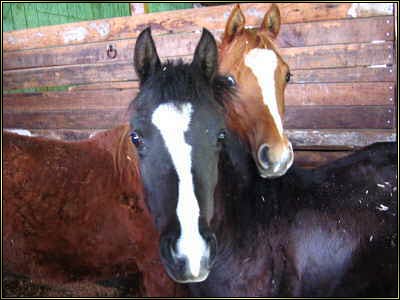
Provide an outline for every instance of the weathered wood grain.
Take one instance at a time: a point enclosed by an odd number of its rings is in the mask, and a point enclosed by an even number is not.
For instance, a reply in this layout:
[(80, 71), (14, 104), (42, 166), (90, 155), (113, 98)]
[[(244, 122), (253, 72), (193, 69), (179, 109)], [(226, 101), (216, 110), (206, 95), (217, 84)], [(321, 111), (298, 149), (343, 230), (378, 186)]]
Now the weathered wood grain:
[(364, 66), (393, 64), (393, 43), (387, 42), (385, 43), (351, 44), (339, 45), (328, 45), (311, 47), (285, 48), (281, 49), (281, 53), (291, 69), (305, 69), (322, 68), (343, 67)]
[(110, 128), (115, 126), (118, 124), (127, 122), (127, 113), (126, 109), (116, 108), (111, 109), (93, 110), (59, 111), (53, 111), (47, 112), (43, 111), (33, 112), (3, 112), (3, 123), (5, 128), (20, 128), (43, 129), (56, 129), (60, 128), (69, 129), (87, 129)]
[(330, 20), (314, 22), (310, 22), (291, 24), (283, 24), (277, 39), (277, 45), (280, 47), (299, 47), (319, 45), (355, 43), (364, 43), (384, 41), (392, 41), (394, 38), (393, 34), (394, 20), (391, 15), (386, 17), (364, 18), (334, 20)]
[[(138, 82), (130, 82), (117, 85), (110, 89), (106, 85), (102, 87), (96, 84), (96, 88), (87, 89), (73, 88), (69, 91), (53, 92), (31, 93), (7, 94), (3, 96), (3, 107), (4, 111), (32, 111), (68, 110), (85, 109), (103, 109), (119, 107), (123, 108), (127, 107), (137, 94)], [(387, 83), (349, 83), (327, 84), (292, 84), (287, 87), (285, 93), (285, 104), (287, 107), (298, 106), (326, 106), (333, 105), (337, 106), (374, 105), (392, 105), (394, 102), (394, 83)]]
[[(116, 62), (96, 64), (85, 64), (61, 66), (23, 69), (4, 71), (3, 74), (5, 90), (46, 86), (52, 86), (74, 84), (80, 84), (96, 82), (138, 80), (132, 64), (132, 60), (124, 62)], [(383, 43), (381, 44), (361, 44), (333, 45), (313, 47), (289, 48), (284, 48), (281, 52), (284, 58), (287, 62), (292, 70), (301, 69), (328, 68), (355, 67), (364, 66), (393, 64), (393, 48), (391, 43)], [(192, 55), (188, 57), (184, 57), (185, 60), (192, 60)]]
[[(4, 69), (8, 70), (15, 69), (41, 67), (66, 65), (87, 64), (115, 62), (131, 62), (132, 64), (136, 39), (121, 40), (87, 44), (58, 47), (49, 49), (50, 48), (37, 49), (9, 52), (4, 53), (5, 60), (4, 65)], [(197, 33), (190, 33), (170, 34), (159, 36), (155, 36), (154, 38), (159, 56), (163, 57), (192, 55), (196, 45), (201, 35), (201, 31)], [(109, 58), (107, 55), (107, 49), (110, 44), (117, 50), (117, 54), (115, 58)]]
[(50, 111), (87, 110), (105, 110), (114, 108), (127, 109), (129, 103), (133, 100), (137, 93), (137, 89), (125, 89), (121, 90), (109, 89), (101, 90), (89, 90), (62, 92), (25, 93), (19, 94), (8, 94), (3, 96), (3, 106), (4, 112), (29, 112)]
[[(23, 129), (29, 131), (30, 136), (37, 136), (49, 138), (58, 140), (69, 141), (76, 141), (90, 138), (97, 133), (108, 129), (50, 129)], [(22, 129), (10, 128), (4, 128), (3, 131), (10, 131), (15, 132)]]
[[(327, 129), (336, 128), (341, 129), (360, 128), (383, 129), (393, 128), (393, 106), (352, 106), (348, 107), (338, 106), (332, 106), (328, 107), (316, 106), (309, 107), (301, 106), (287, 107), (284, 126), (289, 129)], [(21, 111), (3, 111), (3, 126), (11, 128), (57, 129), (60, 128), (71, 129), (110, 128), (122, 122), (126, 121), (127, 108), (116, 108), (113, 107), (105, 109), (85, 109), (62, 111), (63, 110), (48, 111), (31, 111), (27, 112)]]
[[(375, 82), (390, 82), (392, 83), (396, 81), (396, 66), (381, 66), (374, 68), (365, 67), (343, 68), (315, 69), (305, 70), (291, 70), (292, 76), (289, 85), (299, 83), (332, 83)], [(83, 84), (70, 87), (69, 90), (83, 90), (110, 89), (115, 88), (113, 89), (138, 88), (138, 81), (124, 81), (120, 82), (106, 81), (104, 82)]]
[(319, 149), (353, 149), (362, 147), (377, 142), (393, 142), (397, 140), (397, 135), (395, 129), (345, 129), (347, 130), (339, 129), (319, 129), (315, 130), (305, 129), (286, 129), (285, 132), (292, 143), (295, 149), (310, 149), (314, 150)]
[(323, 84), (319, 83), (301, 84), (294, 84), (288, 85), (285, 91), (285, 102), (287, 106), (298, 105), (365, 105), (388, 105), (393, 104), (394, 94), (394, 83), (381, 82), (377, 83), (333, 83)]
[(386, 129), (393, 128), (393, 116), (394, 106), (309, 106), (292, 106), (286, 108), (284, 127), (290, 129), (334, 129), (332, 128), (343, 129), (355, 128)]
[(125, 62), (118, 62), (114, 63), (108, 63), (92, 65), (92, 64), (73, 65), (65, 67), (63, 66), (17, 70), (3, 72), (4, 85), (4, 89), (8, 90), (48, 86), (56, 86), (80, 84), (95, 82), (107, 82), (133, 80), (137, 80), (137, 76), (132, 65)]
[[(101, 41), (134, 38), (147, 26), (151, 26), (155, 35), (159, 35), (174, 32), (187, 32), (198, 30), (204, 27), (213, 30), (223, 28), (232, 9), (233, 5), (191, 9), (139, 15), (131, 17), (114, 18), (63, 25), (49, 26), (25, 30), (5, 32), (3, 36), (3, 51), (10, 51), (94, 42)], [(283, 3), (278, 5), (280, 9), (283, 23), (297, 23), (306, 21), (329, 20), (348, 18), (352, 15), (357, 17), (372, 16), (393, 15), (393, 7), (386, 7), (382, 8), (382, 4), (376, 3), (372, 8), (361, 7), (357, 10), (351, 3)], [(242, 3), (241, 6), (249, 26), (258, 26), (270, 5), (266, 3)]]
[[(276, 43), (280, 47), (298, 47), (333, 44), (365, 43), (385, 41), (393, 41), (393, 17), (378, 17), (376, 18), (340, 20), (331, 21), (299, 23), (293, 24), (283, 24)], [(57, 47), (50, 50), (46, 48), (9, 52), (4, 52), (4, 70), (26, 68), (41, 67), (85, 63), (83, 64), (116, 61), (122, 61), (131, 60), (136, 39), (128, 39), (126, 40), (118, 40), (110, 42), (103, 42), (69, 46)], [(182, 56), (192, 54), (200, 37), (200, 32), (198, 33), (189, 33), (169, 34), (155, 37), (155, 42), (160, 56), (166, 57), (171, 56)], [(106, 50), (110, 43), (118, 52), (116, 59), (111, 59), (107, 57)], [(212, 31), (216, 37), (220, 37), (223, 27), (219, 30)], [(364, 29), (369, 27), (369, 31)]]
[(341, 82), (345, 83), (356, 82), (396, 82), (396, 66), (392, 66), (380, 65), (382, 66), (370, 67), (353, 67), (312, 69), (300, 70), (291, 70), (292, 75), (291, 79), (291, 83), (337, 83)]

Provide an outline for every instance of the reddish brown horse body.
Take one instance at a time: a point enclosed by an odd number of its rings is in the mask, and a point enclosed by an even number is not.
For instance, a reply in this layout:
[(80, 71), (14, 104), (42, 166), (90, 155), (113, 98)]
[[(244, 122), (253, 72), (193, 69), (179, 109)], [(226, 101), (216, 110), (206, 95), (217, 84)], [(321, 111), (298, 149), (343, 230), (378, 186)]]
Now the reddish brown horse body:
[(141, 269), (143, 277), (146, 295), (175, 295), (175, 284), (167, 277), (159, 260), (158, 247), (158, 236), (144, 202), (140, 178), (138, 174), (136, 154), (130, 145), (129, 130), (128, 126), (121, 126), (112, 130), (98, 134), (92, 139), (73, 143), (21, 136), (11, 133), (3, 133), (4, 168), (3, 175), (3, 211), (4, 215), (3, 240), (3, 263), (12, 271), (29, 276), (35, 279), (45, 279), (51, 282), (60, 282), (85, 279), (96, 281), (127, 276)]

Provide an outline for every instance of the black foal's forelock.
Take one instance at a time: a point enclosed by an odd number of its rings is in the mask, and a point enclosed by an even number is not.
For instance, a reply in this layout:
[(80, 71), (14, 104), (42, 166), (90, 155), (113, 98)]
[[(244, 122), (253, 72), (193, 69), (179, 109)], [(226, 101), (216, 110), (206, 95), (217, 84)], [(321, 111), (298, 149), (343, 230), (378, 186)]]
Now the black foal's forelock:
[(145, 112), (148, 112), (150, 107), (154, 107), (156, 104), (160, 104), (173, 101), (177, 103), (184, 102), (196, 103), (196, 101), (211, 101), (215, 102), (217, 110), (224, 114), (226, 102), (232, 101), (236, 94), (235, 88), (231, 86), (226, 76), (216, 75), (209, 84), (199, 69), (195, 66), (189, 63), (185, 63), (181, 60), (176, 61), (168, 61), (162, 65), (160, 70), (154, 74), (143, 83), (137, 96), (129, 105), (128, 111), (131, 118), (134, 113), (136, 117), (145, 116)]

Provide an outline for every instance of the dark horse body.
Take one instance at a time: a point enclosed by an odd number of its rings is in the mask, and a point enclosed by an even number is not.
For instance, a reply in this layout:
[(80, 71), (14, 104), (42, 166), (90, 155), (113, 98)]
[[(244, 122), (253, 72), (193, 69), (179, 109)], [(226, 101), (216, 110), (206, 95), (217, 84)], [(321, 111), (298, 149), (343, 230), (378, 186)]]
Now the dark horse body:
[[(350, 156), (313, 170), (293, 168), (281, 178), (266, 180), (259, 178), (253, 159), (245, 154), (244, 145), (254, 149), (251, 138), (246, 141), (246, 136), (237, 130), (243, 145), (232, 143), (235, 137), (228, 139), (220, 166), (220, 179), (216, 195), (215, 212), (212, 224), (218, 240), (218, 253), (209, 276), (204, 282), (189, 285), (194, 296), (269, 296), (273, 297), (292, 296), (396, 296), (397, 292), (397, 156), (396, 143), (374, 144)], [(264, 111), (260, 105), (272, 100), (255, 98), (248, 87), (257, 81), (242, 64), (239, 68), (233, 57), (245, 56), (248, 45), (277, 51), (272, 42), (280, 30), (280, 10), (273, 4), (266, 14), (259, 30), (246, 29), (244, 16), (239, 7), (235, 7), (228, 19), (220, 52), (228, 54), (220, 67), (223, 71), (229, 69), (239, 83), (239, 102), (246, 108), (238, 107), (238, 115), (245, 133), (254, 127), (261, 131), (257, 124), (271, 124), (268, 120), (261, 118), (257, 112)], [(275, 86), (277, 90), (284, 89), (280, 75), (285, 74), (285, 65), (282, 61), (275, 76)], [(273, 140), (271, 136), (267, 142), (271, 155), (285, 141)], [(274, 126), (265, 126), (265, 133), (274, 133)], [(246, 124), (252, 120), (260, 121), (255, 125)], [(271, 65), (265, 63), (263, 75)], [(266, 40), (264, 47), (256, 42)], [(248, 111), (248, 115), (258, 117), (248, 118), (243, 111)], [(243, 93), (244, 86), (249, 94)]]
[(227, 157), (221, 162), (222, 179), (217, 196), (216, 211), (213, 222), (219, 243), (219, 249), (213, 269), (206, 281), (189, 286), (194, 296), (267, 296), (271, 297), (294, 296), (397, 296), (397, 150), (396, 143), (377, 143), (340, 160), (314, 170), (293, 168), (283, 177), (272, 180), (260, 179), (252, 168), (237, 164)]

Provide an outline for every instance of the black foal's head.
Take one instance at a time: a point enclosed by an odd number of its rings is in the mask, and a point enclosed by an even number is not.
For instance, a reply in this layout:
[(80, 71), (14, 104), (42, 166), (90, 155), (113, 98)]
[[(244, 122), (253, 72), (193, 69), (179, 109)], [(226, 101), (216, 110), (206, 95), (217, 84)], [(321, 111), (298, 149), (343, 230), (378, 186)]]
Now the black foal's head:
[(140, 92), (131, 105), (134, 115), (131, 119), (132, 141), (137, 148), (140, 159), (139, 165), (146, 194), (146, 201), (160, 233), (160, 248), (161, 258), (169, 275), (177, 282), (191, 282), (202, 281), (207, 277), (216, 252), (216, 239), (209, 226), (213, 214), (214, 202), (214, 191), (218, 177), (218, 164), (221, 146), (224, 138), (225, 126), (224, 110), (219, 95), (221, 89), (228, 89), (217, 74), (217, 47), (213, 37), (205, 28), (198, 44), (191, 64), (185, 64), (181, 62), (161, 64), (150, 30), (146, 29), (139, 35), (135, 48), (134, 65), (140, 80)]

